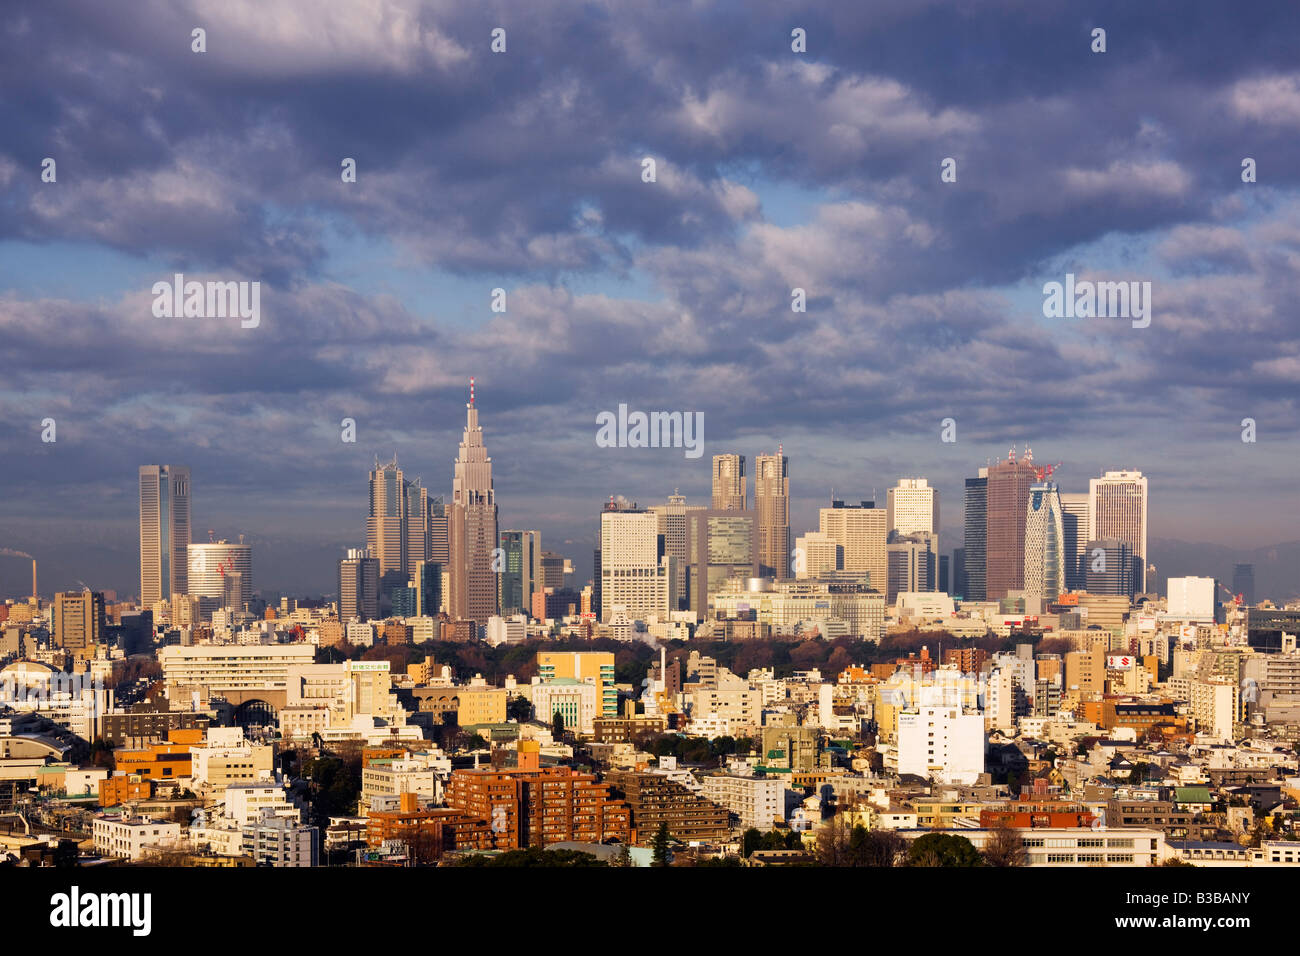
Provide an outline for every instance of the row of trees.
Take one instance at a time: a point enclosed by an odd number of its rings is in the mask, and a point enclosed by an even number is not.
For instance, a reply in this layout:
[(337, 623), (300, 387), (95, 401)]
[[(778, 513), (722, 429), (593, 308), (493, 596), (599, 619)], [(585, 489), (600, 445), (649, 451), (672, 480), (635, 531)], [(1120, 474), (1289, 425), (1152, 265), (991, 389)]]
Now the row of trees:
[[(1012, 649), (1013, 643), (1033, 638), (959, 638), (945, 632), (911, 631), (888, 635), (878, 644), (847, 637), (825, 640), (672, 641), (667, 642), (669, 661), (680, 659), (684, 679), (687, 655), (693, 650), (742, 675), (755, 668), (772, 668), (778, 676), (787, 676), (796, 670), (819, 669), (826, 674), (835, 674), (850, 665), (866, 666), (918, 653), (923, 646), (953, 648), (980, 647), (992, 652)], [(477, 673), (496, 685), (509, 673), (525, 684), (537, 673), (537, 651), (607, 651), (615, 654), (615, 680), (638, 685), (659, 653), (641, 641), (623, 642), (605, 638), (581, 641), (532, 639), (519, 644), (494, 647), (478, 642), (433, 642), (416, 645), (394, 645), (323, 647), (318, 651), (318, 662), (338, 662), (344, 660), (388, 660), (395, 672), (404, 672), (406, 667), (431, 655), (439, 665), (450, 666), (454, 679), (465, 680)]]
[[(976, 867), (980, 866), (1001, 867), (1026, 866), (1027, 858), (1022, 839), (1014, 829), (1004, 826), (995, 829), (982, 852), (966, 838), (954, 833), (931, 832), (910, 842), (895, 830), (869, 830), (861, 825), (850, 825), (840, 815), (828, 821), (818, 830), (810, 852), (817, 865), (833, 867)], [(800, 834), (792, 831), (772, 831), (766, 834), (750, 828), (742, 837), (742, 854), (747, 859), (757, 849), (799, 849), (803, 847)]]

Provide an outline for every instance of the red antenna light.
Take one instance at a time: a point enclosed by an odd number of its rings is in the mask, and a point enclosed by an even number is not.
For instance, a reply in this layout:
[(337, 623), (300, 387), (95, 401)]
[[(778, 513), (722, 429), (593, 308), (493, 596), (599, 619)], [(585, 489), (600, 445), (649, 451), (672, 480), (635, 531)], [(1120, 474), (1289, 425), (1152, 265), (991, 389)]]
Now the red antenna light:
[(470, 379), (470, 406), (474, 405), (474, 387), (475, 381), (472, 376)]

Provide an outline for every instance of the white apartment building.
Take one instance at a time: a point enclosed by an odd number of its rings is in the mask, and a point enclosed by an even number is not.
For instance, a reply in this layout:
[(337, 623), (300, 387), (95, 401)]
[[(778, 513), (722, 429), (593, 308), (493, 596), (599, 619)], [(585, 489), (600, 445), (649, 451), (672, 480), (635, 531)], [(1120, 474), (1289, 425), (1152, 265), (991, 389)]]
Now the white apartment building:
[(361, 804), (368, 808), (376, 797), (391, 796), (403, 793), (414, 793), (428, 798), (428, 802), (436, 805), (442, 802), (443, 787), (437, 770), (422, 760), (394, 759), (374, 761), (362, 770)]
[(727, 721), (728, 732), (733, 734), (761, 726), (762, 702), (762, 692), (747, 685), (740, 688), (724, 689), (701, 686), (685, 694), (686, 708), (693, 729), (710, 719), (721, 718)]
[(970, 711), (955, 707), (931, 707), (923, 706), (914, 711), (900, 713), (897, 718), (897, 750), (899, 774), (910, 774), (944, 783), (971, 785), (985, 770), (985, 750), (986, 740), (983, 715), (976, 710)]
[(253, 782), (229, 785), (225, 790), (224, 813), (236, 826), (243, 827), (261, 818), (262, 811), (267, 810), (278, 816), (290, 818), (296, 822), (301, 819), (301, 809), (287, 798), (287, 791), (282, 784), (271, 782)]
[(141, 860), (149, 847), (179, 847), (181, 840), (181, 824), (123, 815), (100, 815), (93, 821), (92, 831), (95, 850), (102, 855), (136, 861)]
[(756, 828), (764, 833), (785, 822), (785, 782), (775, 777), (744, 776), (728, 774), (710, 774), (702, 778), (704, 797), (738, 815), (740, 829)]
[(255, 865), (292, 868), (311, 867), (318, 865), (318, 831), (316, 827), (300, 825), (298, 821), (278, 814), (270, 810), (263, 810), (257, 819), (242, 827), (242, 852), (253, 859)]
[(1227, 677), (1212, 677), (1205, 680), (1191, 680), (1188, 690), (1191, 714), (1195, 720), (1198, 733), (1207, 734), (1217, 739), (1233, 740), (1233, 726), (1239, 711), (1239, 689), (1234, 681)]
[(358, 646), (370, 647), (374, 645), (375, 630), (373, 625), (369, 622), (353, 620), (347, 624), (345, 635), (348, 643)]
[(938, 534), (939, 530), (939, 495), (937, 489), (930, 487), (926, 478), (901, 478), (897, 486), (887, 490), (887, 527), (904, 535), (922, 532)]

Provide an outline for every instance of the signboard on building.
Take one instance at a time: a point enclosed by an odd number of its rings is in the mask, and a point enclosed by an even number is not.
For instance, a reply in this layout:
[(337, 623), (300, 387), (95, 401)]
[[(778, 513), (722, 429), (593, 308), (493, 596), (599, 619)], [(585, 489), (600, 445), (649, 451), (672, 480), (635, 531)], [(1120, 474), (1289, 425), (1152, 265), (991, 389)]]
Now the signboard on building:
[(1106, 667), (1113, 670), (1128, 670), (1132, 669), (1135, 663), (1135, 659), (1132, 655), (1108, 654)]

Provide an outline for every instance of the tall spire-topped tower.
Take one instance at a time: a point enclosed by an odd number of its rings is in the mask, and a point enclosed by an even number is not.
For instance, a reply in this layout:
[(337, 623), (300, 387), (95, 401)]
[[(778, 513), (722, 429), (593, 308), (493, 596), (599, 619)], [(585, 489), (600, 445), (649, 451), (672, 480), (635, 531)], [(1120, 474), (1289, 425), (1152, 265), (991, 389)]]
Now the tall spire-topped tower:
[(497, 510), (492, 480), (492, 464), (485, 447), (475, 402), (474, 381), (471, 377), (466, 427), (454, 465), (453, 492), (449, 519), (450, 613), (456, 620), (471, 620), (481, 628), (498, 610), (498, 588), (492, 560), (498, 537)]

